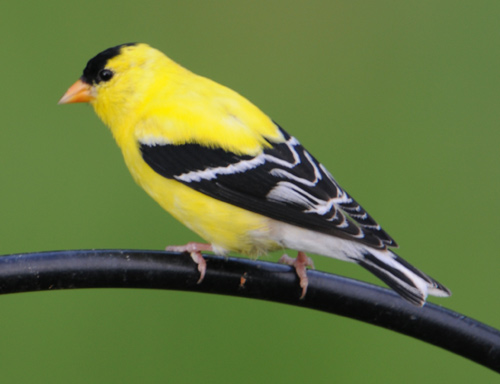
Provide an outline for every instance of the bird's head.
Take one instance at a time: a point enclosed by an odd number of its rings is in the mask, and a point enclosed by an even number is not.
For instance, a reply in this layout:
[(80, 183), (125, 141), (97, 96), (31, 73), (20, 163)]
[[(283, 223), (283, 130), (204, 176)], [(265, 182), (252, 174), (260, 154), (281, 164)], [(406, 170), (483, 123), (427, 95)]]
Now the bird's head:
[(162, 53), (146, 44), (128, 43), (109, 48), (88, 61), (82, 76), (67, 91), (60, 100), (59, 104), (86, 102), (91, 104), (100, 118), (109, 126), (113, 127), (119, 124), (121, 120), (127, 119), (130, 114), (136, 114), (141, 108), (142, 103), (146, 102), (152, 88), (164, 79), (158, 73), (166, 73), (165, 68), (169, 67), (172, 62)]

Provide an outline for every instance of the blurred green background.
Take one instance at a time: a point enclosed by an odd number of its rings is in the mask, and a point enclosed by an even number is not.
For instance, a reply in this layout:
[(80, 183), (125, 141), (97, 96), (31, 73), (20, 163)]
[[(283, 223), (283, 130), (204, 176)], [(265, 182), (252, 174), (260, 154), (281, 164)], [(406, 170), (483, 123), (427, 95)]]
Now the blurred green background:
[[(148, 42), (190, 69), (226, 85), (245, 95), (295, 136), (330, 169), (337, 179), (385, 228), (401, 245), (399, 254), (452, 289), (452, 298), (430, 300), (500, 328), (500, 268), (499, 133), (500, 3), (496, 1), (170, 1), (130, 0), (70, 2), (50, 0), (43, 2), (4, 2), (0, 7), (2, 93), (1, 98), (1, 123), (0, 254), (51, 250), (105, 248), (158, 249), (197, 238), (168, 215), (134, 184), (109, 133), (87, 105), (56, 106), (58, 99), (80, 75), (88, 59), (107, 47), (130, 41)], [(409, 337), (344, 318), (285, 305), (204, 294), (142, 290), (77, 290), (0, 296), (0, 375), (2, 383), (46, 383), (341, 382), (378, 383), (497, 382), (498, 375), (469, 361)], [(378, 280), (357, 266), (315, 256), (316, 268), (379, 284)], [(279, 253), (268, 258), (276, 262)]]

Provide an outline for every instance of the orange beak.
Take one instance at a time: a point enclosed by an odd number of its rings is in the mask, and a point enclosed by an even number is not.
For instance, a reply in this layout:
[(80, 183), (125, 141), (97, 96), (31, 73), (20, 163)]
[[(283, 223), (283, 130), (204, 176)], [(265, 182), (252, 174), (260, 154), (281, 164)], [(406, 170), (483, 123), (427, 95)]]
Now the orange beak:
[(85, 83), (81, 80), (78, 80), (70, 87), (59, 101), (58, 104), (64, 104), (84, 102), (88, 102), (95, 98), (92, 95), (91, 89), (91, 85)]

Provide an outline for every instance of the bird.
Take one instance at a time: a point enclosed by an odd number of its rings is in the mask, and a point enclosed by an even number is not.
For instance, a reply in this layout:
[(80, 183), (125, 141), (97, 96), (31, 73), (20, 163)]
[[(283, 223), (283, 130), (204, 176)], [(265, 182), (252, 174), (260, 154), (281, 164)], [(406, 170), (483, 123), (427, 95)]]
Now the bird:
[(290, 134), (247, 99), (231, 89), (190, 71), (177, 63), (158, 50), (144, 43), (126, 43), (106, 49), (88, 61), (82, 75), (60, 99), (59, 104), (90, 103), (98, 116), (109, 128), (135, 181), (166, 211), (206, 241), (166, 247), (167, 251), (188, 252), (198, 265), (199, 283), (203, 281), (207, 267), (201, 251), (209, 251), (225, 256), (232, 252), (256, 258), (271, 251), (288, 249), (297, 251), (296, 259), (284, 254), (279, 261), (294, 267), (301, 287), (301, 299), (305, 298), (308, 286), (307, 267), (314, 268), (314, 262), (305, 253), (320, 255), (358, 264), (376, 276), (406, 300), (417, 306), (423, 306), (428, 295), (443, 297), (452, 295), (446, 287), (411, 265), (392, 250), (398, 246), (394, 239), (341, 187), (327, 169)]

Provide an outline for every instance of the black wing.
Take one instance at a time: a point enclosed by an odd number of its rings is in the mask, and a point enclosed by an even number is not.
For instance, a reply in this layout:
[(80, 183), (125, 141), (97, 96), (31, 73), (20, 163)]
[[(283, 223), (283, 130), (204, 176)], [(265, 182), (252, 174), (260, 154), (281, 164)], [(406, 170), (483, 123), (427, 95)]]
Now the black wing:
[(397, 247), (396, 243), (371, 217), (363, 208), (340, 187), (327, 170), (292, 137), (280, 128), (286, 141), (282, 143), (270, 143), (272, 147), (264, 150), (259, 156), (241, 156), (221, 149), (205, 147), (198, 144), (170, 145), (166, 144), (156, 145), (140, 143), (140, 149), (144, 160), (151, 168), (164, 177), (176, 180), (198, 191), (214, 198), (286, 223), (357, 241), (379, 249), (388, 246)]

